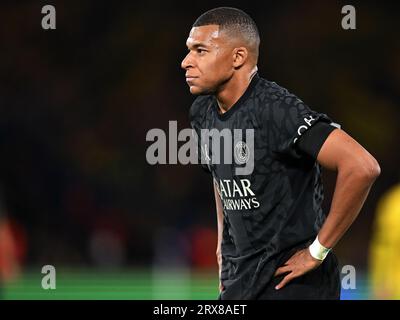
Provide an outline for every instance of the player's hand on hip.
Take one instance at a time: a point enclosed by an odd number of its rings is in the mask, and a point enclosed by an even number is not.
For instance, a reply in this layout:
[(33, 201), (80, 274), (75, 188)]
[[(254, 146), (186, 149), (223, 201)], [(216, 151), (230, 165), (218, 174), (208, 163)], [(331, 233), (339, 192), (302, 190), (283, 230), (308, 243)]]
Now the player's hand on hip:
[(278, 276), (287, 273), (287, 274), (282, 280), (275, 288), (277, 290), (282, 288), (291, 281), (296, 278), (301, 276), (310, 271), (318, 267), (322, 263), (323, 262), (312, 257), (310, 253), (308, 248), (306, 248), (296, 252), (285, 264), (277, 269), (274, 276)]

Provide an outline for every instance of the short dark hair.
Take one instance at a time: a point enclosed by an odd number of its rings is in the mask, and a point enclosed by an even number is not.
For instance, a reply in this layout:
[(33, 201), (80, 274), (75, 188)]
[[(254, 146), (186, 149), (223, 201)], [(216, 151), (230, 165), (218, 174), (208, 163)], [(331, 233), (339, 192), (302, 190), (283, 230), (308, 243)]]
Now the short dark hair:
[(219, 7), (210, 10), (204, 13), (197, 18), (192, 27), (196, 27), (208, 25), (217, 25), (221, 28), (219, 29), (227, 31), (230, 35), (241, 35), (243, 39), (251, 46), (255, 49), (256, 56), (258, 56), (258, 49), (260, 41), (259, 31), (254, 21), (248, 14), (241, 10), (236, 8), (230, 7)]

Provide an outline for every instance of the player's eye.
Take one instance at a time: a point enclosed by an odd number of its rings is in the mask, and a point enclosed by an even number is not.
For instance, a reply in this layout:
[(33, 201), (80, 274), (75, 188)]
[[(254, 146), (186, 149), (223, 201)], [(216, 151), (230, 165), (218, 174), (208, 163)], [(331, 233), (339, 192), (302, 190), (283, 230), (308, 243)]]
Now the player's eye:
[(201, 48), (197, 48), (197, 50), (196, 50), (198, 54), (200, 54), (201, 55), (206, 53), (206, 50), (205, 50)]

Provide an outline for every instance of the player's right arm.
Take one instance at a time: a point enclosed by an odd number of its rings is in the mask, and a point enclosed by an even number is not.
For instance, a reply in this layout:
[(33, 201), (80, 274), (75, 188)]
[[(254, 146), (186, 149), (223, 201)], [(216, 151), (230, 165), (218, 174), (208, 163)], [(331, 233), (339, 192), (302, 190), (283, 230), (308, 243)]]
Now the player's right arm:
[(214, 179), (214, 191), (216, 206), (217, 218), (218, 236), (216, 254), (219, 270), (219, 287), (220, 293), (223, 289), (223, 287), (221, 282), (222, 260), (221, 246), (222, 242), (223, 234), (223, 220), (224, 220), (222, 203), (221, 200), (217, 187), (216, 181)]

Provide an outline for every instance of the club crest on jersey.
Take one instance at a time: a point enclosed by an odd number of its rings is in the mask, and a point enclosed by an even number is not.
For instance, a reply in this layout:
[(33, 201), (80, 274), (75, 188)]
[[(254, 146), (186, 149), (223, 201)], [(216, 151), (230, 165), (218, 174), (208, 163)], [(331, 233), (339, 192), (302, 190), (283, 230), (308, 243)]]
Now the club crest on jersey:
[(238, 141), (235, 146), (234, 150), (234, 154), (235, 158), (237, 164), (243, 164), (247, 163), (250, 157), (250, 150), (246, 143), (242, 141)]

